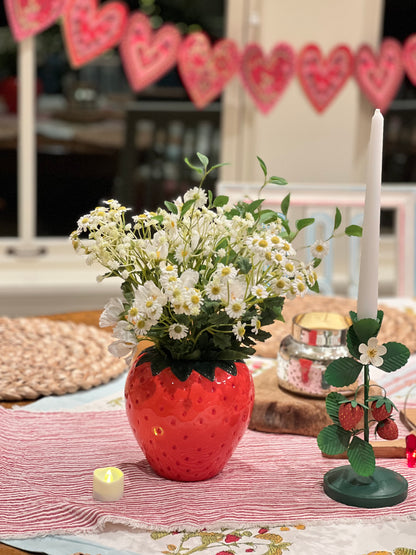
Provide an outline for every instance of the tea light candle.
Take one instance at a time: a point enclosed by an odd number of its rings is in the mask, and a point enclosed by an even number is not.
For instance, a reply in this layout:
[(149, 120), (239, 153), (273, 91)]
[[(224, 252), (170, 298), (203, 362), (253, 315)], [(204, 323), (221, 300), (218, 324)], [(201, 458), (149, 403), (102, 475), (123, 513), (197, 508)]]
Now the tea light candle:
[(95, 469), (93, 475), (93, 498), (99, 501), (111, 502), (119, 500), (123, 496), (124, 490), (124, 473), (119, 468), (113, 467), (106, 467)]

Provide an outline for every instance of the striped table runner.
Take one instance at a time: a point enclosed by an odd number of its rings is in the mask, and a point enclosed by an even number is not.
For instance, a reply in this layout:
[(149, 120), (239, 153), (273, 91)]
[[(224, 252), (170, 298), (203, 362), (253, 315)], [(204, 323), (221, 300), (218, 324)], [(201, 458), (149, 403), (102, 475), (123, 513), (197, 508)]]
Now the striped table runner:
[[(359, 509), (336, 503), (322, 492), (322, 479), (326, 471), (346, 462), (322, 458), (315, 439), (300, 436), (278, 435), (248, 431), (222, 474), (208, 481), (196, 483), (176, 483), (156, 476), (149, 467), (132, 434), (124, 411), (80, 413), (37, 413), (0, 409), (0, 539), (75, 532), (82, 530), (98, 531), (105, 522), (124, 523), (141, 529), (190, 530), (236, 525), (240, 526), (335, 521), (339, 519), (366, 519), (416, 516), (416, 471), (407, 467), (405, 459), (380, 460), (378, 464), (400, 472), (410, 482), (408, 499), (397, 507), (378, 509)], [(117, 466), (125, 472), (125, 496), (115, 503), (100, 503), (92, 499), (92, 474), (96, 467)]]

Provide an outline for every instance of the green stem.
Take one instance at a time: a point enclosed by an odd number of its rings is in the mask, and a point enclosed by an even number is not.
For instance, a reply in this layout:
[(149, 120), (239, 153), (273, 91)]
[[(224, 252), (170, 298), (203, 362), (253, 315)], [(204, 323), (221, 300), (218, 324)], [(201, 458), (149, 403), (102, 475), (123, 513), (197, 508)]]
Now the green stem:
[(364, 404), (366, 408), (364, 411), (364, 440), (369, 443), (369, 408), (368, 404), (370, 380), (369, 373), (369, 365), (365, 365), (364, 368)]

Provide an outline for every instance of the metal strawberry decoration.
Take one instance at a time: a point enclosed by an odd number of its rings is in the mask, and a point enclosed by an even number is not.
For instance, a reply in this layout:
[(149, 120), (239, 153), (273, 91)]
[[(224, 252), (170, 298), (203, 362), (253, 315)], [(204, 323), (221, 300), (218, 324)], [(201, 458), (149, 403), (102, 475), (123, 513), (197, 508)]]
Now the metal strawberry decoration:
[[(369, 427), (372, 422), (376, 422), (375, 433), (381, 438), (390, 440), (398, 437), (398, 428), (391, 415), (396, 408), (393, 403), (385, 394), (370, 396), (370, 365), (375, 366), (388, 373), (395, 371), (407, 363), (410, 353), (405, 345), (395, 342), (378, 345), (377, 337), (383, 318), (383, 311), (379, 310), (376, 319), (367, 318), (358, 320), (356, 312), (350, 312), (352, 323), (347, 334), (347, 344), (351, 357), (337, 359), (329, 365), (325, 373), (325, 379), (331, 386), (342, 387), (352, 384), (364, 371), (363, 381), (352, 400), (337, 392), (330, 393), (326, 400), (326, 410), (334, 423), (322, 429), (317, 439), (319, 448), (327, 455), (337, 455), (346, 452), (352, 469), (360, 476), (372, 476), (376, 467), (375, 455), (369, 440)], [(363, 389), (363, 402), (357, 402), (357, 393)]]

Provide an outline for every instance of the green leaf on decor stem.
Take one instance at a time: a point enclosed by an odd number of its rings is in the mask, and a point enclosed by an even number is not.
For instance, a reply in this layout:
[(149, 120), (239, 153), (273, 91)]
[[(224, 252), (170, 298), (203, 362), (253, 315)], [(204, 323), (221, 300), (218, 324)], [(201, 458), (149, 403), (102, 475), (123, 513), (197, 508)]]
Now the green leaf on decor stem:
[(229, 200), (229, 197), (225, 195), (219, 195), (214, 199), (213, 206), (216, 207), (221, 207), (227, 204)]
[(271, 176), (268, 180), (269, 183), (279, 185), (287, 185), (288, 182), (283, 178), (275, 176)]
[(325, 381), (330, 385), (337, 387), (342, 387), (347, 386), (355, 382), (364, 367), (361, 363), (350, 357), (344, 357), (335, 360), (330, 363), (327, 368), (324, 375)]
[(246, 211), (253, 214), (260, 206), (261, 206), (264, 201), (264, 199), (257, 199), (247, 204)]
[(184, 160), (187, 165), (193, 170), (200, 174), (203, 174), (204, 172), (204, 170), (200, 167), (196, 166), (191, 163), (187, 157), (185, 157)]
[(249, 259), (245, 257), (241, 257), (237, 259), (235, 263), (238, 268), (239, 269), (241, 274), (248, 274), (252, 267), (252, 265)]
[(354, 326), (350, 326), (347, 333), (347, 346), (349, 351), (352, 356), (359, 359), (361, 355), (359, 351), (359, 346), (361, 343), (353, 327)]
[(173, 202), (167, 201), (164, 202), (165, 205), (171, 213), (176, 214), (174, 215), (178, 214), (178, 209), (176, 205)]
[(180, 217), (183, 217), (187, 211), (188, 211), (195, 202), (195, 199), (191, 199), (183, 203), (181, 210)]
[(387, 352), (382, 356), (383, 360), (383, 364), (379, 368), (386, 372), (392, 372), (404, 366), (407, 362), (410, 356), (410, 352), (408, 348), (404, 345), (400, 343), (394, 342), (388, 342), (383, 345), (387, 348)]
[(345, 228), (345, 233), (346, 235), (351, 237), (353, 236), (358, 237), (362, 237), (362, 227), (357, 225), (350, 225)]
[(197, 152), (197, 155), (199, 159), (205, 170), (206, 170), (207, 167), (209, 163), (209, 161), (208, 157), (201, 153)]
[(326, 369), (324, 376), (328, 384), (337, 387), (347, 386), (355, 382), (363, 368), (362, 364), (350, 357), (342, 357), (331, 362)]
[(342, 220), (342, 216), (341, 212), (337, 206), (336, 209), (334, 221), (334, 231), (340, 227)]
[(343, 453), (347, 450), (352, 433), (335, 424), (333, 424), (322, 429), (318, 435), (317, 440), (318, 446), (322, 452), (328, 455), (337, 455)]
[(359, 342), (367, 344), (369, 339), (377, 336), (381, 326), (384, 314), (380, 309), (377, 313), (377, 319), (368, 318), (358, 319), (352, 317), (356, 313), (350, 312), (351, 317), (353, 322), (352, 326), (357, 336)]
[(309, 289), (314, 292), (317, 293), (319, 293), (320, 292), (319, 285), (318, 281), (314, 281), (316, 282), (311, 286), (309, 286)]
[(281, 210), (284, 215), (287, 216), (290, 204), (290, 193), (288, 193), (284, 198), (281, 203)]
[(257, 159), (259, 163), (265, 177), (267, 176), (267, 169), (266, 165), (262, 159), (258, 156), (257, 155)]
[(303, 219), (297, 220), (295, 226), (296, 224), (296, 229), (299, 231), (311, 225), (315, 222), (315, 218), (305, 218)]
[(371, 476), (375, 469), (375, 457), (373, 449), (370, 443), (367, 442), (357, 436), (355, 436), (352, 440), (348, 448), (347, 455), (352, 468), (358, 474), (362, 476)]
[(338, 417), (340, 404), (346, 399), (343, 395), (337, 392), (332, 392), (327, 395), (326, 400), (326, 409), (329, 416), (335, 424), (339, 424), (339, 419)]
[(259, 221), (264, 224), (267, 224), (276, 221), (278, 217), (277, 213), (273, 210), (270, 209), (266, 209), (259, 212)]

